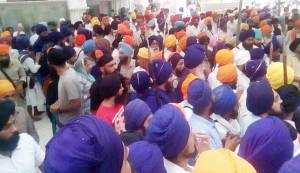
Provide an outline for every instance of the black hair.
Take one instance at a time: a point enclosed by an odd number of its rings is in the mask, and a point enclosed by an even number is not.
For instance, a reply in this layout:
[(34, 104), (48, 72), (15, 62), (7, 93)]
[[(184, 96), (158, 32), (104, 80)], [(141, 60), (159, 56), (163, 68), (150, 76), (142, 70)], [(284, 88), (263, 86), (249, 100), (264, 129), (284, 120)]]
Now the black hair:
[(116, 95), (120, 89), (121, 85), (122, 84), (120, 75), (117, 73), (113, 73), (106, 76), (102, 79), (100, 87), (101, 89), (100, 91), (103, 98), (103, 99), (107, 99), (112, 97)]
[(60, 66), (64, 66), (67, 60), (65, 56), (64, 55), (63, 51), (59, 49), (51, 48), (50, 49), (48, 53), (48, 62), (52, 65)]

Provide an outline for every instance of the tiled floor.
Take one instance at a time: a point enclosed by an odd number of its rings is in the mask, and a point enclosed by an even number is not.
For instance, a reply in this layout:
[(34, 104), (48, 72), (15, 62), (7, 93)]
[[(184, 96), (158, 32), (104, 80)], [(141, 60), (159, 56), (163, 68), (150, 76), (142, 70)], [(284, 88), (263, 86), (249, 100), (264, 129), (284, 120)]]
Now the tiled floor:
[(45, 114), (44, 113), (41, 117), (42, 119), (41, 121), (35, 122), (35, 126), (39, 135), (40, 139), (40, 143), (39, 143), (42, 149), (45, 150), (45, 146), (51, 138), (52, 136), (52, 132), (51, 123), (47, 115)]

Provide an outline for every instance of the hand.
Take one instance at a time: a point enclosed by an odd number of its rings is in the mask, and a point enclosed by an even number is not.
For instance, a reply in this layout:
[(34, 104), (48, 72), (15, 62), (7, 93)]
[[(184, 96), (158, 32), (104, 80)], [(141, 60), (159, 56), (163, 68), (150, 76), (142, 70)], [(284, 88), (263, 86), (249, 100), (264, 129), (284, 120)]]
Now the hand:
[(203, 152), (211, 149), (209, 140), (208, 136), (204, 133), (198, 132), (194, 132), (194, 135), (195, 139), (194, 137), (195, 142), (196, 146), (195, 144), (197, 150), (199, 154)]
[(36, 55), (35, 60), (36, 58), (36, 62), (40, 62), (39, 61), (41, 57), (41, 52), (37, 52)]
[(50, 112), (54, 114), (58, 113), (59, 111), (59, 106), (58, 102), (55, 103), (50, 106)]
[(23, 86), (24, 82), (22, 81), (21, 81), (17, 83), (16, 88), (16, 94), (19, 95), (21, 94), (23, 90)]
[(226, 137), (225, 145), (225, 149), (226, 148), (234, 152), (237, 147), (240, 143), (240, 135), (235, 135), (228, 133)]

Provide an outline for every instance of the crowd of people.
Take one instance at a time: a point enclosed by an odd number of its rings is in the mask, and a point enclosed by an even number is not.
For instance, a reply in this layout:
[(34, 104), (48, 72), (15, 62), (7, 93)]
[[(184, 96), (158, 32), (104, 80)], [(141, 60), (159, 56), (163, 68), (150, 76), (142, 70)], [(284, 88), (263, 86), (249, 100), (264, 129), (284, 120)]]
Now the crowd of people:
[[(118, 15), (94, 14), (87, 12), (80, 21), (73, 24), (62, 18), (58, 21), (42, 22), (33, 26), (31, 36), (25, 33), (21, 23), (15, 28), (5, 27), (0, 37), (0, 172), (35, 172), (36, 166), (46, 173), (80, 173), (84, 172), (127, 173), (208, 173), (212, 172), (241, 173), (293, 173), (300, 172), (300, 114), (299, 110), (300, 64), (300, 16), (297, 10), (284, 6), (283, 14), (278, 14), (278, 6), (248, 7), (239, 13), (237, 9), (230, 9), (225, 12), (208, 11), (204, 13), (195, 8), (186, 13), (182, 7), (177, 14), (170, 14), (167, 8), (156, 12), (151, 4), (143, 13), (137, 10), (127, 11), (123, 8)], [(38, 146), (39, 136), (34, 125), (34, 121), (39, 121), (45, 111), (52, 125), (53, 136), (46, 146), (45, 152)]]

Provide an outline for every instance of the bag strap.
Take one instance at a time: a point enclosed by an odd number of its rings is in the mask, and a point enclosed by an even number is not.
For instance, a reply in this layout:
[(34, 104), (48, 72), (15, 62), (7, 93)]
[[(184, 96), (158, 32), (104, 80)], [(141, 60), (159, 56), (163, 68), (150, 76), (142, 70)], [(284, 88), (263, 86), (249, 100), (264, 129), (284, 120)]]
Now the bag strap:
[(17, 87), (13, 81), (10, 77), (4, 70), (1, 66), (0, 69), (0, 70), (7, 79), (7, 80), (11, 82), (15, 89), (17, 88)]

